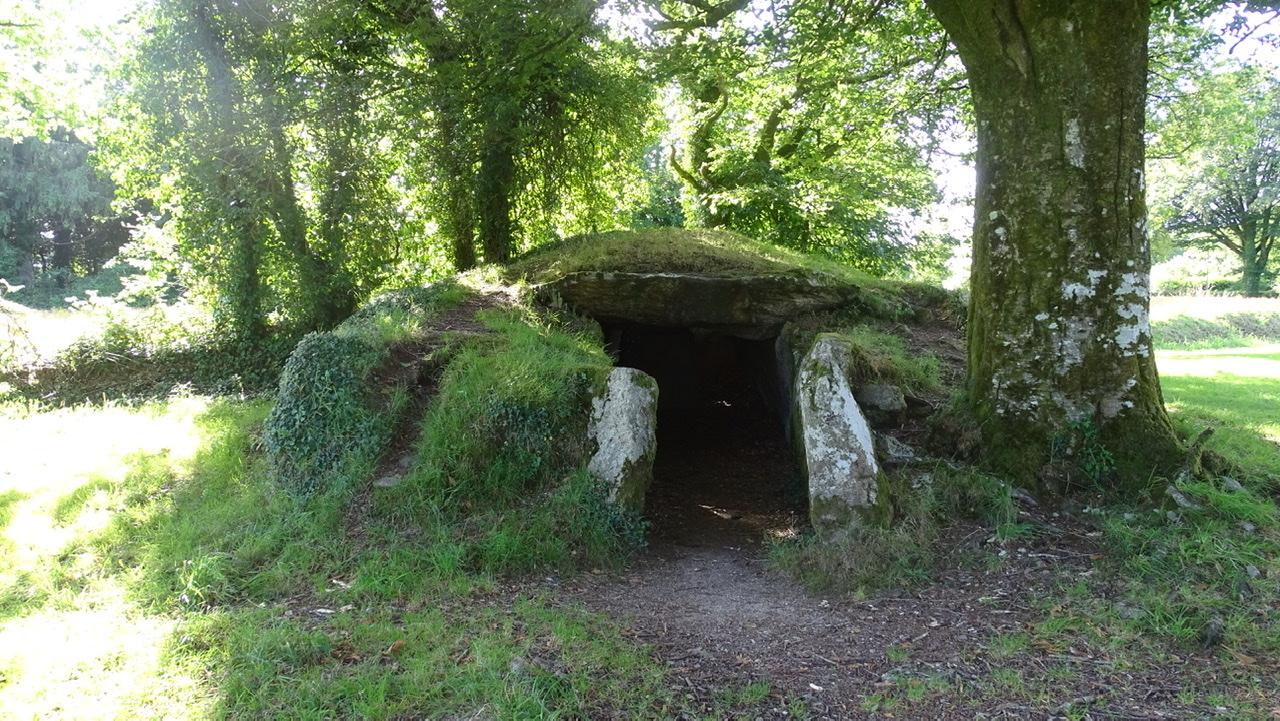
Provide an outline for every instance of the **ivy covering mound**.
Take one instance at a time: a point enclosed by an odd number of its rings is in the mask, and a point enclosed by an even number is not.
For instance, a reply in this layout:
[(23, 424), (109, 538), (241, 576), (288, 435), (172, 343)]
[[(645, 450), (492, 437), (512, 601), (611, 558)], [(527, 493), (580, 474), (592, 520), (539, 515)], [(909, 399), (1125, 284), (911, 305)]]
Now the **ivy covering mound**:
[(277, 401), (264, 427), (264, 442), (275, 476), (288, 487), (306, 494), (371, 469), (386, 445), (401, 414), (409, 407), (410, 389), (418, 374), (395, 367), (402, 358), (447, 353), (448, 345), (428, 336), (427, 322), (466, 299), (469, 291), (451, 282), (424, 288), (408, 289), (380, 296), (333, 330), (305, 335), (290, 357), (282, 374)]

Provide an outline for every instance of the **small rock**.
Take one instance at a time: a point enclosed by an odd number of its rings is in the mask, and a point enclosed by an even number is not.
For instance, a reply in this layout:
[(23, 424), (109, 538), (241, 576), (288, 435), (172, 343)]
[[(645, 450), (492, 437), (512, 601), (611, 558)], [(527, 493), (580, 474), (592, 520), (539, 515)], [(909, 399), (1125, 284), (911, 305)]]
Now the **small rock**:
[(1174, 502), (1179, 508), (1188, 509), (1198, 508), (1197, 504), (1193, 502), (1174, 486), (1171, 485), (1166, 487), (1166, 493)]
[(1209, 647), (1218, 645), (1222, 642), (1225, 624), (1221, 617), (1215, 616), (1206, 623), (1201, 633), (1200, 639), (1204, 646)]
[(1248, 521), (1242, 521), (1238, 524), (1242, 531), (1249, 534), (1253, 533), (1257, 530), (1257, 526), (1253, 523)]
[(886, 427), (900, 425), (903, 420), (907, 405), (902, 391), (896, 386), (888, 384), (868, 384), (855, 390), (854, 397), (868, 418), (875, 426)]
[(1035, 507), (1039, 505), (1034, 496), (1024, 489), (1019, 487), (1010, 487), (1010, 496), (1019, 503), (1027, 507)]
[(1166, 517), (1169, 522), (1177, 524), (1181, 522), (1179, 514), (1171, 510), (1166, 512)]
[(1134, 620), (1143, 617), (1146, 613), (1144, 609), (1123, 603), (1119, 603), (1115, 606), (1117, 615), (1126, 620)]
[(887, 466), (896, 466), (909, 464), (919, 459), (918, 455), (912, 447), (887, 434), (877, 433), (875, 437), (875, 444), (877, 457), (881, 464)]
[(860, 405), (867, 408), (894, 413), (904, 411), (907, 405), (904, 394), (898, 387), (890, 384), (868, 384), (857, 389), (854, 394)]
[(1261, 572), (1259, 568), (1254, 565), (1250, 564), (1245, 567), (1246, 574), (1251, 578), (1254, 579), (1261, 577)]
[(403, 476), (397, 473), (389, 473), (376, 479), (373, 485), (379, 488), (390, 488), (399, 485), (403, 479)]
[(1222, 485), (1223, 489), (1232, 492), (1242, 492), (1246, 489), (1237, 481), (1230, 477), (1224, 477), (1222, 480)]

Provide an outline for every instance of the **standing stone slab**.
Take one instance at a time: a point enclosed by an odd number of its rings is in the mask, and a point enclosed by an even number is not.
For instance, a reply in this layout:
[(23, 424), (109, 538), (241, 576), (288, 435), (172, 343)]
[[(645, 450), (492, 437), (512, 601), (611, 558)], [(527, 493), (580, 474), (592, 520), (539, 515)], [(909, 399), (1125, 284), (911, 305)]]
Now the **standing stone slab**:
[(597, 449), (588, 464), (588, 472), (604, 486), (608, 501), (636, 513), (642, 512), (647, 491), (652, 480), (653, 463), (656, 452), (656, 432), (658, 389), (654, 379), (641, 371), (630, 368), (614, 368), (609, 374), (604, 392), (593, 399), (588, 432)]
[(796, 386), (800, 433), (808, 479), (811, 522), (820, 537), (835, 538), (860, 523), (862, 513), (876, 505), (879, 469), (874, 453), (873, 437), (869, 424), (855, 400), (848, 373), (852, 355), (850, 344), (837, 335), (819, 335), (800, 365)]

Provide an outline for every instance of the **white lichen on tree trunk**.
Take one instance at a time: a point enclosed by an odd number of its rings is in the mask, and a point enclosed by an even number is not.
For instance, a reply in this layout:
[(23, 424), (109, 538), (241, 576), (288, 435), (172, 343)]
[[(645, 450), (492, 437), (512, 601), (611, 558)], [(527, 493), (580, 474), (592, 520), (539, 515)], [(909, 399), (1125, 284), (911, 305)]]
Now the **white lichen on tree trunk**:
[(1148, 313), (1149, 250), (1143, 169), (1149, 7), (1146, 0), (929, 0), (929, 5), (952, 36), (969, 74), (978, 129), (976, 214), (969, 322), (968, 400), (982, 424), (987, 460), (1029, 483), (1054, 461), (1053, 445), (1071, 423), (1094, 423), (1124, 478), (1145, 479), (1177, 462), (1178, 442), (1165, 412), (1152, 352)]

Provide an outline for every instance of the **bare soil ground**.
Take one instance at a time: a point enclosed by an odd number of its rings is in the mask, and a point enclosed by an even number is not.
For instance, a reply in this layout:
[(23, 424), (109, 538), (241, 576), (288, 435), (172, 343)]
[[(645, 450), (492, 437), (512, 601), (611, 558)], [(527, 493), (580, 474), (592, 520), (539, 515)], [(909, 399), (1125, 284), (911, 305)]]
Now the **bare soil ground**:
[[(1065, 645), (1035, 638), (1034, 627), (1046, 618), (1045, 603), (1062, 594), (1062, 586), (1091, 573), (1096, 546), (1089, 530), (1062, 523), (1039, 541), (1002, 551), (992, 550), (986, 530), (966, 526), (950, 529), (953, 568), (938, 571), (927, 587), (859, 599), (817, 596), (767, 568), (760, 545), (658, 543), (626, 573), (585, 578), (567, 591), (566, 598), (621, 620), (632, 639), (650, 646), (655, 657), (665, 663), (687, 703), (708, 713), (723, 707), (724, 692), (754, 682), (768, 683), (771, 698), (753, 715), (762, 718), (794, 718), (797, 700), (811, 718), (1097, 718), (1144, 719), (1213, 717), (1219, 710), (1196, 690), (1217, 684), (1231, 685), (1209, 652), (1143, 654), (1140, 664), (1130, 653), (1118, 659), (1106, 650), (1081, 642)], [(998, 568), (972, 562), (979, 553), (999, 559)], [(1001, 639), (1034, 638), (1024, 646), (1002, 646)]]

